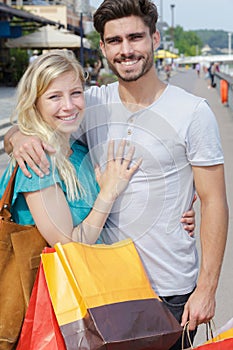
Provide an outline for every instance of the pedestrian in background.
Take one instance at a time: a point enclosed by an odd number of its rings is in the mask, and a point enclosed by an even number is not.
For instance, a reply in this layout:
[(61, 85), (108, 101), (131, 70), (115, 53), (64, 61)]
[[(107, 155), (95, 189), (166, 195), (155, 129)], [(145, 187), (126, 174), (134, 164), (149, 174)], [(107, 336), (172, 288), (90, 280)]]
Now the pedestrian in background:
[(198, 77), (200, 77), (200, 63), (197, 63), (195, 67), (197, 74)]
[(29, 60), (29, 64), (31, 64), (36, 58), (37, 60), (37, 58), (39, 54), (38, 50), (34, 50), (32, 55), (30, 56)]

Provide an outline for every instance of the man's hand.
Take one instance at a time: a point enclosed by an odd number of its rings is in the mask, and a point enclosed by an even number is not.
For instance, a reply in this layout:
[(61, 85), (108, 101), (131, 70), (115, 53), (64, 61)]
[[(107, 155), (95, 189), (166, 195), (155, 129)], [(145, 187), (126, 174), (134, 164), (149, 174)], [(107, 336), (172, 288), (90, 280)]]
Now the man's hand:
[(24, 174), (26, 176), (30, 178), (31, 175), (26, 166), (26, 163), (39, 177), (43, 177), (44, 175), (49, 173), (49, 163), (45, 151), (50, 153), (54, 153), (55, 151), (53, 147), (46, 143), (41, 141), (37, 136), (28, 136), (23, 134), (18, 130), (11, 135), (9, 141), (12, 146), (12, 154), (18, 163)]
[(200, 324), (209, 322), (214, 316), (215, 312), (215, 295), (210, 292), (208, 288), (199, 288), (197, 287), (188, 300), (184, 308), (184, 312), (183, 313), (181, 327), (185, 325), (188, 320), (189, 322), (189, 331), (195, 330), (195, 328)]

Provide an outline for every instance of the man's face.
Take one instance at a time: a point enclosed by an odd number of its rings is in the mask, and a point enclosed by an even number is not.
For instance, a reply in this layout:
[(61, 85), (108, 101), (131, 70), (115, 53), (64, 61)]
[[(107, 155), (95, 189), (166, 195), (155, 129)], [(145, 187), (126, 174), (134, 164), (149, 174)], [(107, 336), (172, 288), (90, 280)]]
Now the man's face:
[(154, 33), (151, 37), (149, 29), (143, 22), (141, 18), (136, 16), (131, 16), (109, 21), (105, 24), (104, 35), (104, 41), (99, 42), (101, 49), (108, 62), (109, 67), (121, 80), (129, 82), (138, 80), (138, 79), (146, 74), (154, 65), (154, 50), (158, 47), (160, 38), (158, 32)]

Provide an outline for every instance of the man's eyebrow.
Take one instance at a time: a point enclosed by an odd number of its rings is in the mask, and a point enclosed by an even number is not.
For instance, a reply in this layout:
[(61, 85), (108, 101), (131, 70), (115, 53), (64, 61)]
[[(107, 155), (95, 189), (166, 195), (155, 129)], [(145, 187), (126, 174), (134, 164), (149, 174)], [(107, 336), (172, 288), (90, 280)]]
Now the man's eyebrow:
[(127, 37), (131, 38), (130, 37), (140, 36), (144, 36), (146, 34), (143, 30), (142, 32), (136, 32), (128, 34)]
[[(145, 34), (145, 32), (143, 31), (141, 32), (134, 32), (126, 35), (127, 38), (132, 38), (139, 35), (140, 36), (144, 36)], [(117, 36), (110, 36), (104, 39), (105, 42), (109, 42), (113, 40), (119, 39), (123, 38), (119, 35), (115, 35)]]

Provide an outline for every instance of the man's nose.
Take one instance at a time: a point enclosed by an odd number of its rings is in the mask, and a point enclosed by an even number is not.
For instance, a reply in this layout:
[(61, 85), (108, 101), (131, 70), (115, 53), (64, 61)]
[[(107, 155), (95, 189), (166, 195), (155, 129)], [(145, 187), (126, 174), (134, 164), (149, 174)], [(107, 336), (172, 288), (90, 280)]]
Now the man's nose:
[(133, 53), (133, 47), (129, 40), (123, 40), (121, 44), (121, 54), (125, 55), (125, 56), (129, 55)]

